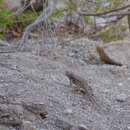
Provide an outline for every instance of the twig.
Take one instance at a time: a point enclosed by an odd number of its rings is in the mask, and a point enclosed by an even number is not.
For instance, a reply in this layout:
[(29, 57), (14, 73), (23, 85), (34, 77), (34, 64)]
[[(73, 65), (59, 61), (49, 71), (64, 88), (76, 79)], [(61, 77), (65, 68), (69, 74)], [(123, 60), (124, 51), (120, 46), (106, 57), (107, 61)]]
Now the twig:
[(108, 17), (118, 16), (123, 15), (129, 15), (130, 13), (130, 12), (123, 12), (112, 14), (110, 13), (112, 13), (123, 10), (129, 8), (130, 8), (130, 4), (119, 8), (108, 11), (100, 13), (89, 13), (81, 12), (80, 10), (79, 14), (83, 16), (102, 16), (106, 15)]

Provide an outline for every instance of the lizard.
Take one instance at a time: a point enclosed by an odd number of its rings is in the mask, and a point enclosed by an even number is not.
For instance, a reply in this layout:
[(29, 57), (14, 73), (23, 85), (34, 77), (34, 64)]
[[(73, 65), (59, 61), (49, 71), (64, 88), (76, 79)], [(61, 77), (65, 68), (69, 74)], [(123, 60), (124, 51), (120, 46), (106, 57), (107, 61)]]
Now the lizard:
[(85, 98), (87, 98), (92, 104), (94, 108), (97, 107), (95, 108), (99, 111), (97, 112), (101, 111), (104, 112), (102, 111), (106, 111), (105, 110), (99, 102), (97, 98), (94, 93), (93, 89), (92, 88), (88, 83), (89, 82), (80, 76), (70, 71), (66, 71), (65, 74), (68, 78), (70, 82), (70, 86), (73, 86), (73, 84), (76, 85), (77, 88), (75, 89), (81, 92)]

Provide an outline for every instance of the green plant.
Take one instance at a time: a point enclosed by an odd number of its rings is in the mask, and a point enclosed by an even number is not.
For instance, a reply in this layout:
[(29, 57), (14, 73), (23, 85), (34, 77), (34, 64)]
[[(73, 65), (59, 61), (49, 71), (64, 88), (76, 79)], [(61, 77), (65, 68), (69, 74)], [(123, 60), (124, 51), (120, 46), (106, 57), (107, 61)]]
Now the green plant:
[(55, 9), (51, 17), (58, 17), (56, 18), (60, 17), (63, 17), (64, 15), (63, 10), (61, 9)]
[(13, 23), (13, 16), (11, 16), (11, 13), (6, 6), (3, 1), (4, 0), (0, 0), (0, 29), (5, 29), (10, 25)]
[(13, 18), (13, 23), (19, 23), (23, 26), (25, 26), (29, 24), (34, 21), (37, 17), (36, 13), (35, 15), (34, 12), (30, 11), (27, 11), (22, 14), (18, 16)]
[(84, 16), (84, 19), (85, 23), (90, 24), (94, 23), (93, 22), (93, 20), (91, 16)]
[(108, 42), (117, 41), (118, 40), (122, 40), (127, 37), (127, 30), (126, 32), (127, 28), (127, 25), (126, 27), (127, 23), (126, 24), (127, 20), (125, 17), (124, 19), (123, 19), (120, 21), (114, 24), (112, 24), (112, 25), (105, 28), (100, 32), (99, 31), (98, 36), (100, 36), (103, 41), (107, 43)]
[(69, 0), (67, 4), (66, 9), (67, 10), (71, 13), (74, 11), (76, 11), (77, 7), (74, 1), (73, 3), (73, 0)]

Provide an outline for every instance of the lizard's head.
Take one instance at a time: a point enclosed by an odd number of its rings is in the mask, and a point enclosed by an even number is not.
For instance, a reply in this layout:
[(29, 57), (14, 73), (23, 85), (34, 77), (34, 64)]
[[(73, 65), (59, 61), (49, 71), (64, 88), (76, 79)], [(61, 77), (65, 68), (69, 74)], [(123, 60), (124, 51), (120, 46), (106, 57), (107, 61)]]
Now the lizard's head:
[(73, 77), (72, 76), (72, 75), (69, 71), (65, 71), (65, 75), (69, 78)]

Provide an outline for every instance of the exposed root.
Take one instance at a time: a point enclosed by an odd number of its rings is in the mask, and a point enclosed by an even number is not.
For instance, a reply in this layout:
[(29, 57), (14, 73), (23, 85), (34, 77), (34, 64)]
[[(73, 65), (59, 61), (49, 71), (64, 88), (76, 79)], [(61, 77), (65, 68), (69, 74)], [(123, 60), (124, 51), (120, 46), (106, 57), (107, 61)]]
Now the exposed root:
[(28, 26), (27, 27), (25, 30), (25, 31), (21, 40), (20, 41), (20, 42), (17, 48), (17, 51), (23, 51), (27, 40), (29, 36), (29, 33), (37, 27), (41, 25), (42, 23), (44, 26), (49, 17), (53, 12), (55, 8), (56, 3), (55, 2), (54, 0), (48, 0), (48, 6), (44, 9), (42, 14), (33, 22), (35, 23), (33, 23)]

